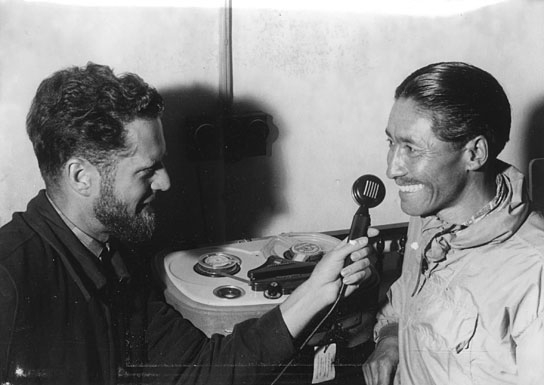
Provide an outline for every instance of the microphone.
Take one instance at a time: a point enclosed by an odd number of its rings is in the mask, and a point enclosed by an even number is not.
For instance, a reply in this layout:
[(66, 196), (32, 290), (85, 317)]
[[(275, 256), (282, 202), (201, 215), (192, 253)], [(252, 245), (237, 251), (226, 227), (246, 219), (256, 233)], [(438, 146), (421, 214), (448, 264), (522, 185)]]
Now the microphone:
[[(381, 203), (385, 196), (385, 187), (382, 181), (378, 177), (368, 174), (360, 177), (355, 181), (352, 187), (352, 198), (360, 205), (353, 217), (348, 238), (348, 242), (366, 235), (371, 223), (369, 208), (375, 207)], [(342, 311), (338, 307), (340, 301), (344, 296), (348, 286), (342, 282), (338, 295), (327, 316), (334, 313), (334, 318), (339, 319)], [(371, 271), (371, 275), (365, 280), (365, 284), (358, 289), (365, 289), (377, 285), (380, 279), (377, 272), (372, 264), (369, 267)], [(333, 337), (343, 341), (345, 333), (337, 326), (341, 324), (337, 322), (333, 325), (331, 331)], [(346, 256), (344, 263), (344, 267), (349, 265), (351, 262), (350, 256)]]
[[(355, 181), (352, 187), (352, 198), (360, 205), (353, 217), (348, 237), (348, 241), (367, 235), (367, 230), (371, 223), (369, 209), (377, 206), (384, 200), (386, 190), (383, 183), (378, 177), (368, 174), (360, 177)], [(347, 257), (345, 265), (350, 263), (349, 257)]]
[[(381, 203), (385, 196), (385, 187), (382, 181), (377, 177), (373, 175), (363, 175), (356, 180), (352, 187), (352, 195), (355, 201), (359, 204), (359, 208), (353, 218), (348, 238), (348, 241), (354, 239), (367, 235), (367, 231), (370, 224), (369, 208), (375, 207)], [(293, 362), (298, 355), (310, 341), (325, 322), (335, 311), (338, 316), (338, 303), (345, 293), (347, 286), (342, 282), (340, 289), (335, 302), (331, 306), (327, 313), (325, 314), (299, 347), (295, 355), (283, 368), (273, 381), (271, 385), (275, 385), (279, 379)], [(339, 332), (336, 328), (341, 324), (336, 322), (330, 332), (334, 335)], [(343, 264), (346, 266), (350, 263), (349, 255)], [(377, 280), (376, 273), (374, 270), (372, 274)]]

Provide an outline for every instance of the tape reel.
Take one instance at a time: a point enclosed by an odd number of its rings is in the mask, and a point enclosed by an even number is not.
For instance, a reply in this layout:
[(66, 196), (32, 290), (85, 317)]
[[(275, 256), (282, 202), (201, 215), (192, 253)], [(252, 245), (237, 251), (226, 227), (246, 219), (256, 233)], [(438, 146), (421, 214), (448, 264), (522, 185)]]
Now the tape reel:
[(219, 252), (210, 252), (202, 255), (194, 266), (194, 271), (202, 275), (211, 277), (220, 276), (222, 274), (228, 274), (233, 275), (240, 271), (240, 267), (242, 260), (236, 256), (228, 253), (217, 251)]
[(339, 242), (338, 238), (319, 233), (283, 233), (271, 238), (269, 242), (264, 246), (262, 252), (267, 257), (273, 255), (287, 259), (300, 262), (317, 262), (326, 253), (334, 248)]

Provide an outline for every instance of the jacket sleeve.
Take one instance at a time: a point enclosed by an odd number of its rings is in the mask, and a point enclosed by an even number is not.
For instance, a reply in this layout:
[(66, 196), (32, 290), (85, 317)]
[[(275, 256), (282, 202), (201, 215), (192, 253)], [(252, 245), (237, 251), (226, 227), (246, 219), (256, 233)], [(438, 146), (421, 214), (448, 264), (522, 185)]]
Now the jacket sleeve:
[(544, 361), (544, 316), (540, 315), (529, 327), (517, 341), (516, 348), (516, 357), (518, 369), (518, 379), (520, 384), (534, 385), (541, 384), (544, 377), (544, 367), (542, 364)]
[(167, 303), (161, 303), (152, 318), (147, 331), (148, 355), (151, 366), (163, 367), (162, 374), (167, 374), (168, 383), (188, 384), (249, 384), (270, 383), (278, 369), (280, 363), (290, 358), (295, 352), (292, 338), (283, 320), (280, 310), (276, 307), (258, 319), (247, 320), (235, 326), (232, 334), (226, 336), (215, 334), (209, 338)]
[(10, 378), (9, 374), (10, 370), (9, 354), (11, 345), (11, 341), (13, 333), (16, 314), (16, 310), (17, 298), (15, 286), (11, 276), (4, 267), (5, 266), (0, 265), (0, 383), (4, 384), (9, 382)]
[(515, 308), (509, 309), (509, 315), (511, 319), (511, 332), (516, 348), (515, 354), (518, 368), (519, 383), (522, 384), (532, 385), (541, 384), (544, 377), (544, 329), (544, 266), (540, 263), (531, 268), (523, 277), (523, 282), (519, 282), (517, 287), (524, 287), (523, 296)]
[(377, 315), (377, 321), (374, 327), (374, 340), (377, 344), (382, 339), (386, 337), (398, 335), (399, 309), (396, 306), (396, 294), (395, 285), (399, 287), (399, 281), (397, 280), (389, 290), (387, 294), (387, 301), (383, 307), (379, 311)]
[(414, 290), (419, 272), (419, 256), (412, 246), (419, 238), (421, 230), (421, 218), (411, 216), (408, 227), (406, 247), (403, 258), (402, 272), (399, 278), (392, 284), (387, 293), (387, 300), (384, 305), (379, 311), (377, 315), (377, 322), (374, 328), (374, 339), (377, 343), (378, 340), (391, 335), (396, 335), (398, 331), (399, 316), (403, 313), (406, 301)]

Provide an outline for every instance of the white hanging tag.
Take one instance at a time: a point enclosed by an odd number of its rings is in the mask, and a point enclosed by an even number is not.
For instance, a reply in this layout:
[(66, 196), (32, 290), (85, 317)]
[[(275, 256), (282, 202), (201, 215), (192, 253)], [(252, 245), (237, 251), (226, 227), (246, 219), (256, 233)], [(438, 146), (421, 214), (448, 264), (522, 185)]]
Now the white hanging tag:
[(334, 364), (336, 353), (336, 344), (332, 342), (332, 344), (315, 348), (313, 373), (312, 384), (316, 384), (327, 381), (333, 380), (335, 377), (335, 368)]

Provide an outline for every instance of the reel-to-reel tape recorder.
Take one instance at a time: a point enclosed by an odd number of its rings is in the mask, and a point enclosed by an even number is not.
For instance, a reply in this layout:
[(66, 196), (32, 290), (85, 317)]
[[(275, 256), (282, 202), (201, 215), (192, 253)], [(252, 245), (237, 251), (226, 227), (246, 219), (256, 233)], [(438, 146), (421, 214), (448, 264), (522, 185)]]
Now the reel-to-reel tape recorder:
[[(308, 278), (319, 259), (339, 243), (340, 239), (321, 233), (284, 233), (276, 236), (244, 241), (238, 241), (221, 245), (188, 250), (170, 252), (157, 257), (157, 264), (162, 273), (162, 280), (165, 285), (164, 293), (166, 301), (179, 311), (182, 315), (209, 336), (215, 333), (230, 334), (236, 324), (248, 319), (258, 317), (283, 302), (292, 291)], [(357, 291), (339, 303), (339, 318), (334, 320), (334, 334), (341, 330), (343, 337), (336, 334), (332, 338), (340, 337), (345, 340), (346, 346), (354, 346), (371, 338), (372, 328), (379, 287), (379, 278), (377, 272), (364, 282)], [(314, 345), (323, 343), (331, 339), (331, 324), (326, 324), (323, 329), (314, 336), (310, 343)]]
[[(240, 241), (188, 250), (166, 252), (158, 256), (156, 261), (165, 286), (164, 294), (167, 301), (187, 319), (209, 336), (216, 333), (229, 334), (237, 324), (250, 318), (256, 318), (283, 302), (298, 286), (308, 279), (319, 260), (339, 243), (340, 239), (321, 233), (283, 233), (276, 236)], [(298, 347), (297, 355), (283, 367), (274, 383), (296, 362), (303, 362), (302, 368), (308, 367), (308, 358), (319, 366), (334, 364), (349, 371), (351, 363), (356, 362), (356, 368), (360, 367), (361, 358), (369, 355), (372, 347), (372, 332), (380, 295), (380, 278), (375, 268), (371, 266), (372, 273), (351, 295), (344, 297), (346, 285), (342, 284), (334, 304), (315, 316), (301, 337), (305, 340)], [(380, 179), (372, 175), (364, 175), (355, 181), (352, 188), (352, 195), (359, 207), (352, 220), (347, 241), (366, 235), (370, 222), (369, 210), (381, 203), (385, 195), (385, 188)], [(328, 356), (326, 364), (319, 357), (316, 361), (312, 358), (315, 351), (326, 351), (329, 346), (334, 346), (334, 354)], [(385, 240), (381, 237), (377, 242), (377, 250), (383, 258)], [(345, 265), (352, 262), (346, 257)], [(298, 375), (298, 368), (293, 373)]]
[[(322, 256), (336, 246), (341, 240), (321, 233), (285, 233), (277, 236), (191, 250), (172, 252), (160, 258), (159, 266), (164, 272), (163, 280), (166, 285), (165, 296), (167, 301), (209, 336), (215, 333), (229, 334), (237, 323), (252, 317), (258, 317), (278, 304), (310, 276), (316, 264)], [(343, 340), (347, 346), (360, 343), (362, 339), (368, 339), (377, 302), (379, 287), (379, 275), (375, 272), (351, 295), (338, 301), (334, 317), (325, 316), (308, 338), (312, 338), (315, 344)], [(348, 239), (354, 239), (365, 235), (370, 223), (369, 209), (381, 203), (385, 195), (385, 188), (380, 179), (372, 175), (364, 175), (355, 181), (352, 188), (352, 194), (359, 207), (353, 218)], [(342, 297), (346, 285), (342, 285), (338, 299)]]
[(229, 334), (235, 324), (252, 317), (257, 317), (279, 304), (301, 283), (308, 278), (316, 263), (323, 255), (337, 245), (340, 240), (329, 235), (318, 233), (284, 233), (276, 236), (244, 241), (238, 241), (218, 246), (213, 246), (196, 249), (171, 252), (159, 258), (158, 263), (164, 275), (163, 280), (166, 286), (165, 295), (168, 302), (208, 335), (215, 333)]

